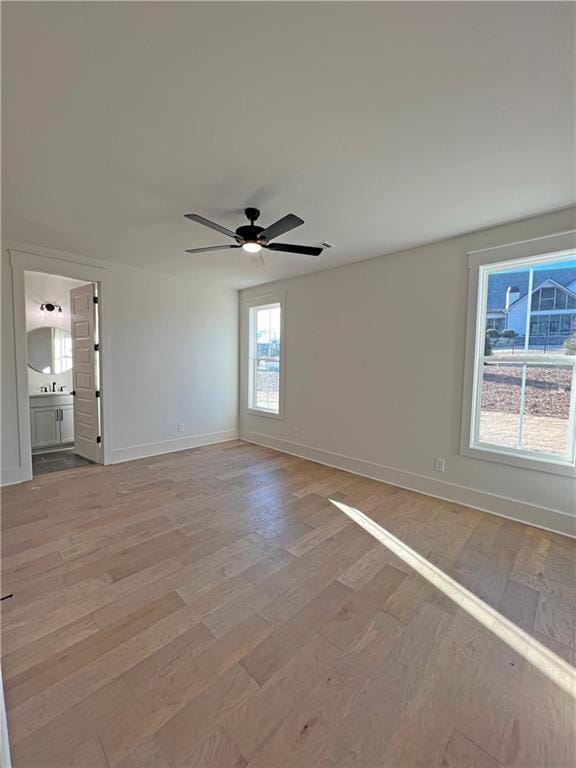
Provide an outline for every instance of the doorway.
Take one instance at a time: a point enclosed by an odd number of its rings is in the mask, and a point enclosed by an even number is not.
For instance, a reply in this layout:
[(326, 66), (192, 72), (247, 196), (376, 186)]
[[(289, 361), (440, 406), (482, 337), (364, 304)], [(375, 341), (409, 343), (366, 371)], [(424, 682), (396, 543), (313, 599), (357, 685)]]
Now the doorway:
[(16, 417), (17, 441), (17, 463), (9, 472), (3, 471), (2, 476), (3, 485), (33, 480), (27, 338), (26, 331), (26, 305), (25, 272), (35, 272), (74, 279), (82, 284), (91, 283), (96, 286), (97, 300), (98, 363), (100, 434), (98, 463), (108, 464), (112, 463), (112, 451), (109, 438), (110, 432), (111, 416), (110, 311), (111, 273), (109, 265), (81, 256), (42, 247), (10, 242), (6, 246), (11, 270), (12, 306), (15, 364), (15, 388), (17, 392)]
[(101, 462), (101, 417), (99, 405), (100, 388), (98, 294), (97, 284), (54, 274), (31, 271), (24, 271), (26, 319), (26, 339), (31, 452), (33, 476)]

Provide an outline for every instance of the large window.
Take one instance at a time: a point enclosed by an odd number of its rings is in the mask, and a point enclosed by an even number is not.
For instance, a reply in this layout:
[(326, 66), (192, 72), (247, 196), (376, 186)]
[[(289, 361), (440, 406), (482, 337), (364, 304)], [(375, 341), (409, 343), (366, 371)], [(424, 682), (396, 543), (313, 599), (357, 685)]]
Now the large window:
[[(478, 267), (478, 294), (470, 429), (468, 435), (468, 448), (522, 459), (526, 463), (555, 465), (573, 468), (575, 463), (576, 421), (576, 251), (555, 256), (533, 257), (504, 262), (492, 262)], [(488, 314), (500, 310), (505, 312), (504, 329), (498, 328), (487, 322)], [(511, 304), (506, 299), (512, 286), (516, 297)]]
[(273, 415), (280, 415), (281, 408), (282, 324), (282, 310), (281, 303), (277, 302), (249, 307), (249, 370), (248, 405), (249, 409)]

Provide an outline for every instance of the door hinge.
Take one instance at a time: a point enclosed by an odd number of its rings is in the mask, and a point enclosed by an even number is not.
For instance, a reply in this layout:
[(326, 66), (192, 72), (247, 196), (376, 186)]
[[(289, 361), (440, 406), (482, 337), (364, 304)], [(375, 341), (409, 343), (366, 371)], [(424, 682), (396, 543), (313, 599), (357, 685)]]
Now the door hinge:
[(102, 440), (101, 436), (97, 436), (96, 441), (99, 445), (100, 444)]
[(97, 344), (94, 344), (94, 351), (100, 351), (100, 347), (99, 343), (95, 343)]
[(100, 392), (98, 389), (95, 393), (95, 395), (98, 399), (100, 396)]
[(99, 298), (96, 296), (93, 297), (93, 302), (94, 304), (98, 304), (99, 302)]

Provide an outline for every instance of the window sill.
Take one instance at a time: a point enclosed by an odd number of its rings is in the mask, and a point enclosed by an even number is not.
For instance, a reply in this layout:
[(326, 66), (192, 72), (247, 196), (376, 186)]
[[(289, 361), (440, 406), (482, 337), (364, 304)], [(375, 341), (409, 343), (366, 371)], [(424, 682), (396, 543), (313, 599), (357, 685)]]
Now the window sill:
[(250, 415), (262, 416), (279, 420), (283, 420), (283, 416), (282, 412), (276, 413), (264, 409), (248, 408), (246, 412)]
[(531, 458), (520, 456), (504, 451), (500, 451), (494, 448), (476, 447), (462, 447), (459, 452), (465, 456), (526, 469), (544, 472), (546, 473), (576, 478), (576, 466), (573, 464), (561, 463), (551, 460)]

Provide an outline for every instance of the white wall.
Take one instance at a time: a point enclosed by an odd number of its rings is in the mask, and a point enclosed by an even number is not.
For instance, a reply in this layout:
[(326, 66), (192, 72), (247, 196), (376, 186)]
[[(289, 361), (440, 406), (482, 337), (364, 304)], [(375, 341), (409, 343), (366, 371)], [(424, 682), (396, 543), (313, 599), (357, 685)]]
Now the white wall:
[[(178, 447), (172, 441), (187, 442), (187, 437), (205, 437), (206, 441), (236, 437), (237, 432), (238, 292), (232, 289), (144, 271), (118, 267), (113, 270), (112, 295), (112, 353), (110, 363), (112, 378), (112, 444), (115, 460), (136, 454), (149, 455)], [(177, 423), (184, 423), (184, 436), (177, 433)]]
[[(568, 533), (576, 533), (576, 483), (575, 479), (466, 457), (459, 453), (468, 283), (467, 252), (574, 228), (576, 209), (554, 213), (391, 255), (242, 291), (241, 300), (280, 289), (286, 291), (285, 408), (283, 420), (247, 413), (246, 372), (242, 353), (240, 405), (240, 428), (242, 437), (401, 485)], [(446, 472), (442, 475), (433, 471), (434, 456), (446, 458)], [(242, 335), (244, 339), (246, 312), (242, 311)]]
[[(100, 261), (98, 267), (107, 269), (109, 325), (111, 329), (108, 353), (109, 391), (104, 392), (110, 411), (108, 439), (111, 462), (120, 461), (232, 438), (237, 435), (238, 291), (204, 281), (196, 285), (193, 280), (155, 273)], [(9, 254), (4, 247), (2, 254), (2, 443), (1, 463), (3, 484), (25, 479), (22, 473), (23, 462), (18, 434), (13, 303)], [(28, 253), (45, 253), (44, 249), (27, 248)], [(36, 257), (47, 264), (54, 262), (49, 257)], [(183, 433), (176, 431), (179, 423), (185, 424)], [(78, 257), (78, 264), (90, 262)]]

